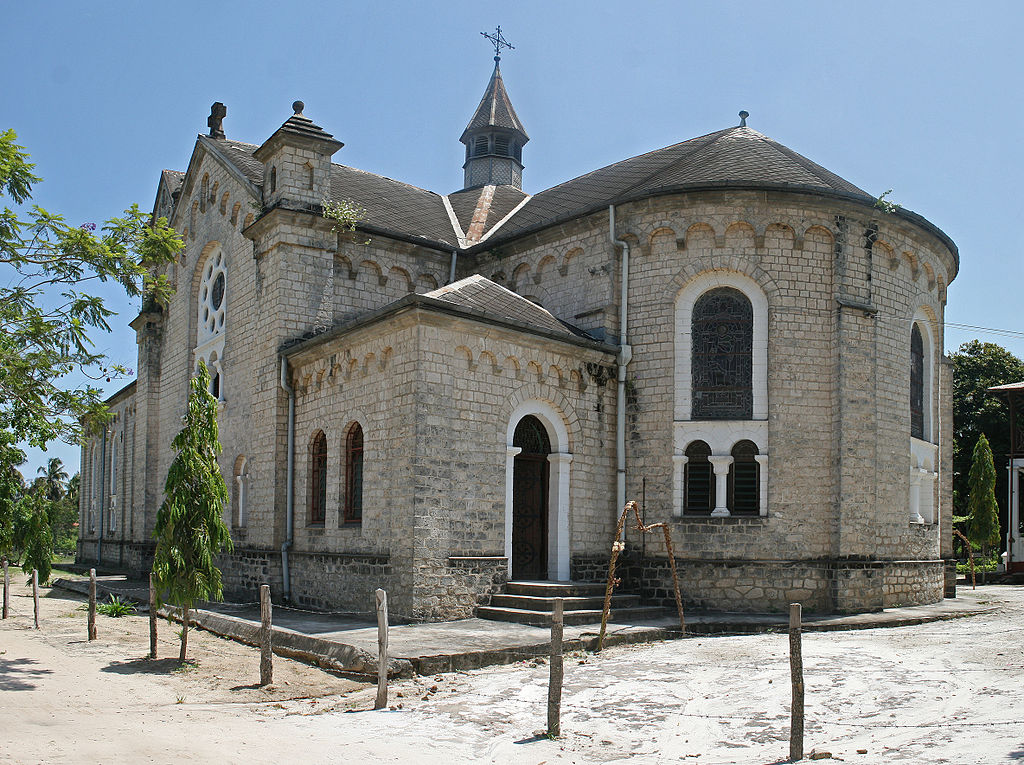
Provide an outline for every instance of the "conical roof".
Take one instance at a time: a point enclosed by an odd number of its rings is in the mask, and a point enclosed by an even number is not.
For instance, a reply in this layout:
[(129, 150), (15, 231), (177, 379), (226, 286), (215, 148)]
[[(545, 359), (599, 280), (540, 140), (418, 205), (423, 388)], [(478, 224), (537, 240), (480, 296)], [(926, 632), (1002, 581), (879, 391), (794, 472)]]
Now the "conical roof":
[(513, 107), (504, 85), (498, 60), (496, 60), (494, 69), (488, 85), (477, 109), (460, 139), (464, 144), (471, 133), (490, 128), (501, 128), (519, 132), (523, 138), (523, 143), (530, 140)]

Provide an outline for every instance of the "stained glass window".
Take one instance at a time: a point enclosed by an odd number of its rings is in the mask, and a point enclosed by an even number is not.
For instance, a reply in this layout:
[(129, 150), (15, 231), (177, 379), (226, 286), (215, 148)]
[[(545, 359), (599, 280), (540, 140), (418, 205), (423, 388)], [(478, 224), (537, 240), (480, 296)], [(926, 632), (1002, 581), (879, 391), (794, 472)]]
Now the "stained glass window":
[(749, 300), (740, 290), (724, 287), (707, 291), (695, 303), (692, 316), (692, 384), (693, 397), (692, 414), (694, 419), (751, 419), (753, 403), (752, 383), (753, 309)]
[(911, 423), (911, 434), (913, 438), (924, 439), (924, 360), (923, 339), (918, 325), (914, 323), (911, 334), (910, 403)]

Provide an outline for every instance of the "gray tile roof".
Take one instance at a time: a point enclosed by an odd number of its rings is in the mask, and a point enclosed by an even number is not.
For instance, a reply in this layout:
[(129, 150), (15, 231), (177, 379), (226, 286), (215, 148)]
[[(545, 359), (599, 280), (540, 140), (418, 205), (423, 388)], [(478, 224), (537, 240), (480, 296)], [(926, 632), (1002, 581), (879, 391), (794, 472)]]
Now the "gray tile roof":
[[(818, 191), (856, 197), (872, 204), (875, 198), (830, 171), (749, 127), (732, 127), (612, 164), (533, 195), (482, 247), (511, 240), (521, 235), (629, 200), (662, 193), (719, 187), (772, 188)], [(351, 199), (368, 211), (364, 223), (368, 231), (392, 235), (444, 249), (459, 248), (459, 242), (440, 194), (344, 165), (333, 164), (330, 194), (333, 200)], [(255, 145), (225, 139), (216, 141), (221, 151), (256, 187), (262, 184), (263, 165), (254, 158)], [(488, 232), (528, 196), (511, 186), (497, 186), (483, 231)], [(471, 189), (448, 194), (448, 200), (465, 233), (468, 229), (482, 189)], [(900, 214), (928, 227), (932, 225), (906, 210)]]
[(561, 321), (537, 304), (480, 275), (473, 275), (424, 294), (425, 298), (433, 298), (519, 325), (533, 328), (548, 334), (574, 339), (583, 338), (593, 340), (589, 335)]
[(496, 63), (490, 80), (478, 107), (459, 141), (465, 142), (468, 133), (484, 128), (493, 127), (503, 128), (520, 132), (525, 140), (529, 139), (513, 107), (504, 85), (500, 70), (500, 66)]
[(699, 137), (607, 166), (534, 195), (499, 232), (498, 238), (505, 239), (618, 202), (671, 190), (713, 186), (796, 187), (817, 189), (872, 198), (867, 193), (824, 168), (758, 132), (746, 127), (734, 127)]

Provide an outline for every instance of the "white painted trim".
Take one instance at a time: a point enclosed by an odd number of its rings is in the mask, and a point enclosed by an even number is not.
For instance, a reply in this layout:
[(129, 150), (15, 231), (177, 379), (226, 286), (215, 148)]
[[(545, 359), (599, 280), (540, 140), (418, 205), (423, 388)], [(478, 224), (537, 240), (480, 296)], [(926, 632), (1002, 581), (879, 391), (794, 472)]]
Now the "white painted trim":
[(505, 216), (487, 231), (476, 244), (479, 244), (484, 242), (494, 234), (509, 220), (533, 197), (528, 195)]
[(514, 457), (521, 450), (512, 444), (516, 427), (523, 417), (533, 415), (544, 425), (551, 445), (548, 506), (549, 517), (548, 528), (548, 577), (557, 580), (569, 580), (571, 554), (569, 529), (570, 495), (570, 468), (572, 455), (569, 451), (569, 440), (568, 431), (561, 415), (549, 402), (534, 399), (525, 401), (518, 405), (510, 417), (506, 434), (506, 488), (504, 549), (508, 560), (508, 574), (512, 576), (513, 500), (513, 483)]
[(714, 270), (702, 272), (692, 279), (680, 290), (675, 303), (675, 421), (692, 420), (692, 376), (691, 367), (692, 345), (692, 313), (695, 302), (707, 291), (721, 287), (729, 287), (739, 290), (750, 300), (753, 312), (752, 383), (753, 401), (752, 420), (766, 420), (768, 415), (767, 371), (768, 365), (768, 301), (762, 289), (753, 279), (735, 271)]
[(685, 469), (688, 462), (688, 456), (676, 454), (673, 457), (673, 465), (674, 485), (672, 513), (674, 517), (682, 517), (685, 504)]
[(464, 248), (468, 246), (466, 235), (462, 228), (460, 223), (452, 207), (448, 195), (441, 196), (443, 204), (458, 240), (459, 246)]

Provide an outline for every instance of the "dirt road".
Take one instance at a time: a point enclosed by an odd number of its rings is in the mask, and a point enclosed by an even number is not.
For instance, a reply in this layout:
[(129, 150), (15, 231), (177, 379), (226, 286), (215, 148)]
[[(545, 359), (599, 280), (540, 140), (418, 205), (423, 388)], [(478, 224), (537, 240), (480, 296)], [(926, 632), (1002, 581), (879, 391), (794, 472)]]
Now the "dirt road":
[[(258, 652), (195, 630), (190, 637), (190, 655), (198, 665), (179, 670), (177, 660), (147, 661), (148, 627), (145, 617), (99, 618), (99, 640), (88, 644), (81, 599), (55, 590), (44, 598), (42, 630), (31, 630), (31, 598), (20, 588), (13, 599), (14, 617), (0, 624), (0, 762), (156, 763), (194, 761), (225, 763), (338, 762), (497, 763), (776, 763), (788, 758), (789, 651), (785, 635), (702, 637), (641, 647), (612, 648), (600, 656), (574, 656), (567, 660), (561, 740), (535, 737), (544, 724), (548, 667), (529, 663), (393, 683), (392, 710), (372, 712), (373, 688), (276, 656), (274, 688), (258, 689)], [(1002, 606), (991, 614), (913, 627), (804, 635), (807, 723), (806, 752), (830, 752), (833, 758), (862, 763), (1010, 763), (1024, 761), (1024, 589), (989, 586), (984, 596)], [(177, 657), (177, 639), (162, 621), (161, 655)]]

